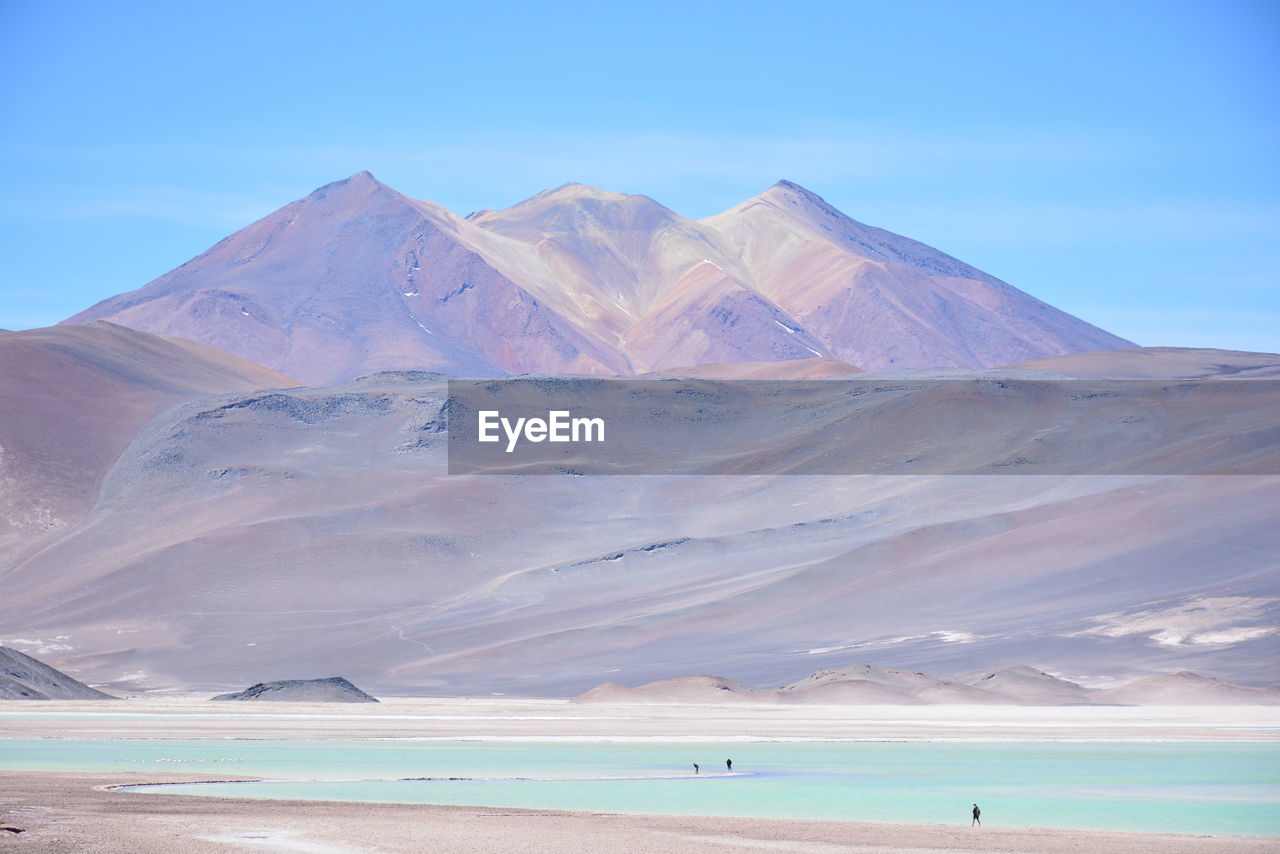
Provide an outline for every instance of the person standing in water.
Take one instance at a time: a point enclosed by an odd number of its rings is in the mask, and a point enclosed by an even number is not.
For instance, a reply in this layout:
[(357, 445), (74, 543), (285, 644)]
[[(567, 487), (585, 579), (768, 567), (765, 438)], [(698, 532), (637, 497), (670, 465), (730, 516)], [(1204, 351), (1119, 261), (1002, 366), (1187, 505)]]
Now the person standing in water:
[(980, 819), (981, 811), (978, 805), (974, 802), (972, 810), (972, 819), (971, 826), (977, 825), (981, 827), (981, 823)]
[(693, 763), (694, 771), (697, 776), (700, 772), (699, 764), (697, 763)]
[(727, 770), (728, 772), (732, 772), (732, 760), (727, 758), (726, 762)]

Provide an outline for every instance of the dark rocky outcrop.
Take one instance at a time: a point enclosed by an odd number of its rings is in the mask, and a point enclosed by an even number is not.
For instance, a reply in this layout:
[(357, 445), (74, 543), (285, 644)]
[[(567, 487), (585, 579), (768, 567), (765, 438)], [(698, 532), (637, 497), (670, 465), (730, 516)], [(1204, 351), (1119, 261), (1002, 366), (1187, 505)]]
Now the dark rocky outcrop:
[(269, 701), (292, 702), (379, 702), (376, 698), (362, 691), (341, 676), (320, 679), (304, 680), (283, 680), (256, 684), (241, 692), (224, 694), (210, 698), (215, 701)]
[(28, 655), (6, 647), (0, 647), (0, 700), (10, 699), (47, 700), (96, 700), (117, 698), (92, 688)]

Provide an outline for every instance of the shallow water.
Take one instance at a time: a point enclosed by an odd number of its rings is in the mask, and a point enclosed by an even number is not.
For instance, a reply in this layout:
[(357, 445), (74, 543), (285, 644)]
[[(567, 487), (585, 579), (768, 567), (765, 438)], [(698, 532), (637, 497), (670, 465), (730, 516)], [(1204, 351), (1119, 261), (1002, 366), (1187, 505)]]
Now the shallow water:
[[(967, 824), (971, 802), (980, 803), (986, 824), (1280, 836), (1280, 745), (1273, 743), (738, 743), (563, 743), (509, 742), (108, 739), (0, 739), (0, 768), (23, 770), (186, 772), (270, 777), (268, 782), (162, 786), (151, 790), (189, 795), (506, 806), (624, 812)], [(725, 758), (733, 758), (735, 775), (725, 775)], [(703, 766), (701, 776), (691, 774), (695, 760)]]

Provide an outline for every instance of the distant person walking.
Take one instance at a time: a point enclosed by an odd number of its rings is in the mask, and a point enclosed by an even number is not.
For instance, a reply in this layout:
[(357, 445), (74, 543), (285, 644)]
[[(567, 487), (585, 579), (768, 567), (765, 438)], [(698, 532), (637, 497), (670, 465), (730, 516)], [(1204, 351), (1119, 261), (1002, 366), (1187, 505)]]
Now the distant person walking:
[(972, 819), (971, 826), (981, 826), (981, 821), (980, 819), (981, 811), (978, 805), (974, 802), (972, 810)]
[(693, 763), (693, 767), (696, 775), (700, 774), (700, 768), (698, 763)]
[(732, 766), (733, 764), (731, 759), (727, 759), (726, 762), (727, 771), (732, 773)]

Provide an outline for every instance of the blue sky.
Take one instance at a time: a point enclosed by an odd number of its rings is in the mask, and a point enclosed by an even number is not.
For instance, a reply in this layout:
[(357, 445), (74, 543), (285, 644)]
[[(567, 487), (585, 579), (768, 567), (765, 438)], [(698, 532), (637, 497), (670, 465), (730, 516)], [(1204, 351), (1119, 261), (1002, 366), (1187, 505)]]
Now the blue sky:
[(649, 195), (689, 217), (715, 214), (785, 177), (803, 184), (855, 218), (925, 241), (1091, 322), (1142, 343), (1280, 351), (1280, 2), (1255, 2), (545, 3), (138, 3), (118, 4), (0, 0), (0, 157), (0, 329), (49, 325), (111, 295), (141, 286), (260, 216), (331, 181), (366, 168), (396, 189), (458, 211), (504, 207), (567, 180)]

